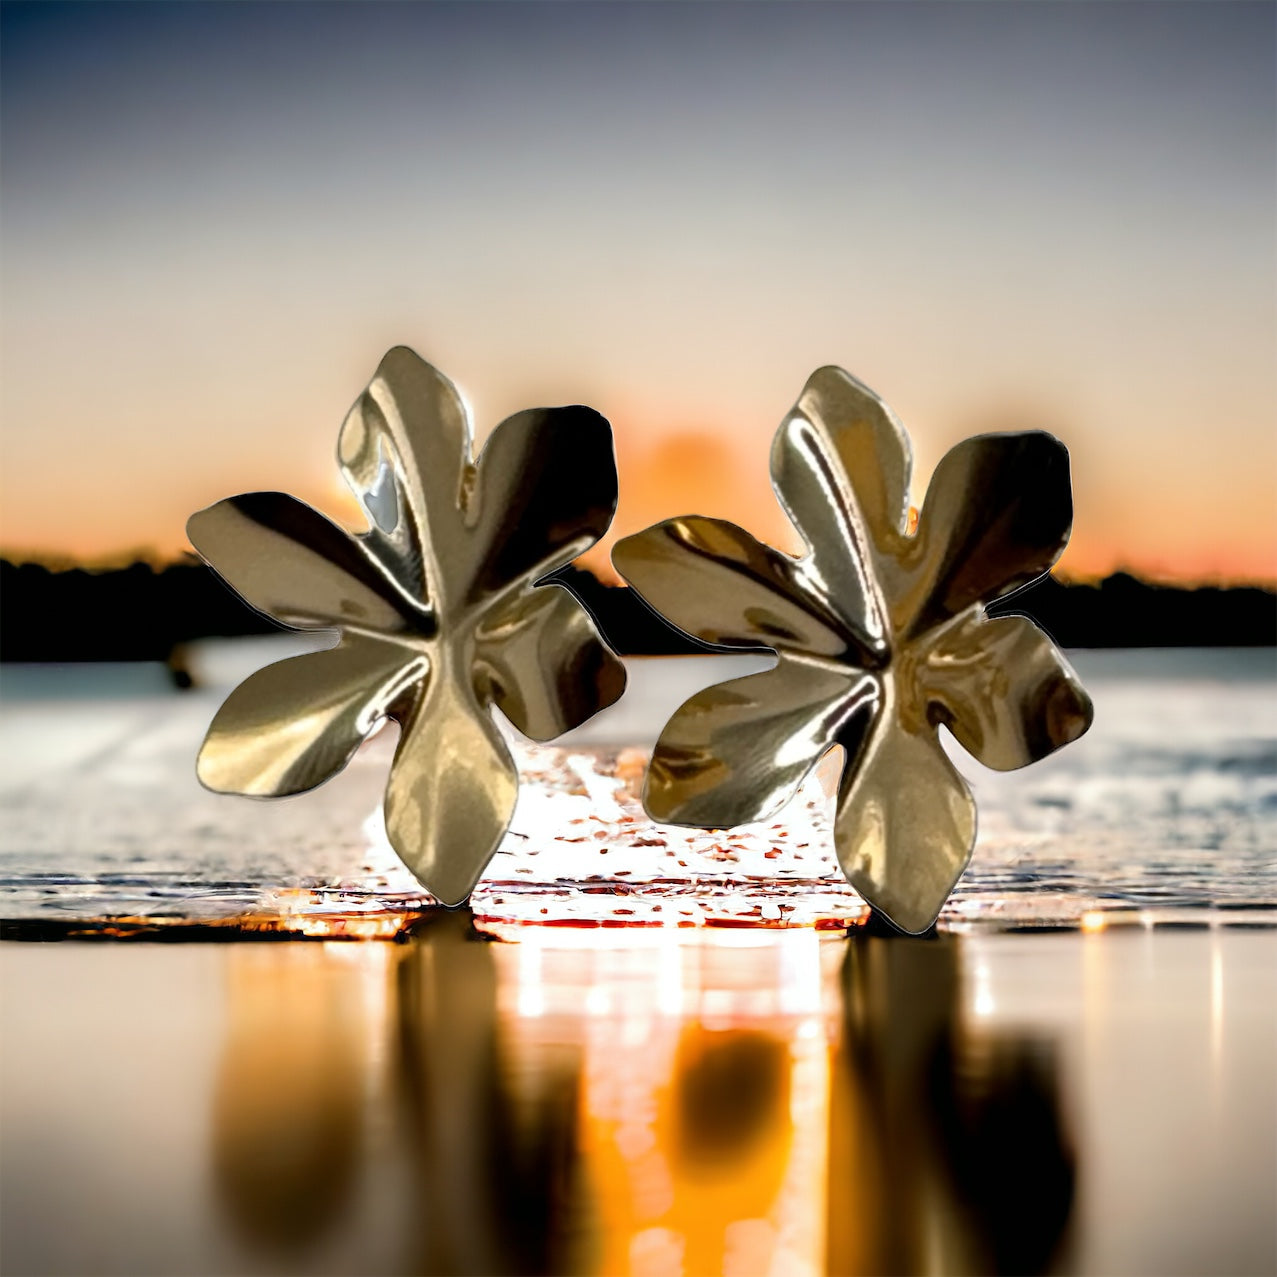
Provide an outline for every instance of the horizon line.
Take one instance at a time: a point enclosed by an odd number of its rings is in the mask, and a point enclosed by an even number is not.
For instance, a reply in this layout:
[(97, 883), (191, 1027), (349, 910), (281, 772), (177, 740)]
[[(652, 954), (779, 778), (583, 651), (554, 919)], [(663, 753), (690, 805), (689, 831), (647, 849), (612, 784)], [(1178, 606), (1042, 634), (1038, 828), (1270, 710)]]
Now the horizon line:
[[(206, 562), (195, 552), (189, 549), (166, 555), (149, 546), (119, 553), (86, 558), (58, 552), (0, 549), (0, 562), (16, 568), (28, 566), (40, 567), (54, 574), (73, 571), (103, 574), (145, 565), (154, 571)], [(1065, 587), (1096, 586), (1118, 577), (1127, 577), (1149, 587), (1187, 590), (1204, 589), (1257, 589), (1277, 595), (1277, 578), (1239, 575), (1235, 576), (1213, 575), (1198, 577), (1174, 577), (1158, 573), (1147, 573), (1123, 564), (1101, 575), (1051, 570), (1044, 574)], [(604, 585), (625, 588), (625, 582), (605, 580), (594, 564), (578, 559), (569, 564), (599, 579)]]

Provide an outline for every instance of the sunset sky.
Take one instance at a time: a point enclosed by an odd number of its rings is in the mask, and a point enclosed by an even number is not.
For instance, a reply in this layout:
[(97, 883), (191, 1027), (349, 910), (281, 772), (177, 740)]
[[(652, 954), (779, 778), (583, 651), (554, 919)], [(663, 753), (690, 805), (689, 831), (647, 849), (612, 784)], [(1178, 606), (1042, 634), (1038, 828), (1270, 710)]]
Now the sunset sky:
[(388, 346), (408, 343), (454, 378), (473, 406), (480, 438), (508, 412), (542, 403), (587, 402), (614, 421), (621, 469), (620, 534), (688, 510), (731, 517), (773, 540), (785, 534), (766, 481), (769, 438), (814, 367), (837, 362), (881, 392), (916, 442), (915, 500), (942, 451), (970, 432), (1031, 426), (1054, 430), (1072, 450), (1077, 519), (1064, 570), (1083, 577), (1122, 567), (1174, 579), (1277, 579), (1277, 128), (1274, 6), (1260, 3), (972, 4), (465, 5), (5, 4), (0, 51), (0, 199), (3, 296), (0, 546), (12, 555), (107, 556), (183, 549), (185, 515), (225, 494), (257, 488), (286, 489), (350, 519), (333, 462), (337, 426)]

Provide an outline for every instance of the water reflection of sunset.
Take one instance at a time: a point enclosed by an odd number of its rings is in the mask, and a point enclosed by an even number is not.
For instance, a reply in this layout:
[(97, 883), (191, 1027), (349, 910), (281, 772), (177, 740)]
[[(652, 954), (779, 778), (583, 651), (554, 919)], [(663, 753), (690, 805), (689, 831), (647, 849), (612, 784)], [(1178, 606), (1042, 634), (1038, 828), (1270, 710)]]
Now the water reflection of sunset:
[[(1042, 1271), (1063, 1238), (1071, 1207), (1072, 1171), (1051, 1073), (999, 1064), (1020, 1048), (973, 1017), (956, 938), (906, 944), (868, 937), (839, 942), (814, 933), (523, 930), (517, 944), (482, 942), (460, 914), (435, 921), (410, 945), (305, 946), (232, 950), (227, 1027), (212, 1124), (219, 1197), (245, 1243), (282, 1254), (349, 1254), (353, 1220), (366, 1210), (369, 1175), (381, 1182), (390, 1220), (404, 1210), (412, 1224), (393, 1244), (407, 1270), (657, 1275), (865, 1273), (887, 1271)], [(1012, 1152), (988, 1109), (990, 1096), (1026, 1130), (1036, 1196), (1024, 1227), (981, 1187)], [(951, 1162), (943, 1126), (964, 1123), (963, 1163)]]
[(705, 944), (686, 944), (668, 933), (657, 942), (620, 936), (612, 943), (565, 944), (552, 932), (495, 954), (517, 979), (513, 1033), (530, 1044), (582, 1035), (581, 1172), (598, 1235), (588, 1271), (611, 1274), (719, 1273), (815, 1273), (823, 1271), (823, 1212), (830, 1024), (821, 956), (833, 957), (812, 932), (770, 939), (736, 933)]
[(4, 945), (5, 1271), (88, 1273), (108, 1254), (127, 1272), (367, 1274), (792, 1274), (1269, 1271), (1272, 1266), (1273, 969), (1271, 933), (1250, 926), (946, 936), (925, 940), (753, 931), (523, 928), (516, 944), (479, 940), (464, 914), (446, 914), (403, 943)]

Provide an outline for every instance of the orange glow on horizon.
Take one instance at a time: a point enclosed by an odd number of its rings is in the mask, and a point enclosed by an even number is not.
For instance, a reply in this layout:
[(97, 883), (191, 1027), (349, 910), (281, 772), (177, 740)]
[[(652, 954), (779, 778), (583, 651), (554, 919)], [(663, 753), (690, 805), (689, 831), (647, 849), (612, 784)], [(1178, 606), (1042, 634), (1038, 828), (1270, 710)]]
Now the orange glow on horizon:
[[(1076, 504), (1075, 540), (1059, 566), (1064, 577), (1094, 580), (1122, 568), (1153, 581), (1277, 584), (1277, 410), (1271, 15), (1263, 6), (1232, 6), (1225, 21), (1192, 4), (1147, 6), (917, 6), (595, 6), (581, 23), (549, 6), (315, 6), (279, 17), (270, 6), (132, 7), (127, 22), (90, 10), (34, 6), (6, 43), (5, 302), (0, 443), (0, 546), (12, 556), (94, 563), (180, 554), (189, 513), (236, 491), (289, 491), (357, 527), (353, 502), (337, 494), (333, 453), (342, 419), (388, 348), (405, 343), (447, 376), (471, 405), (479, 442), (507, 415), (536, 405), (589, 404), (614, 423), (621, 493), (614, 531), (584, 562), (608, 578), (611, 542), (663, 518), (698, 512), (735, 521), (779, 548), (799, 548), (768, 484), (769, 441), (815, 367), (838, 364), (883, 396), (907, 428), (915, 452), (914, 501), (947, 447), (984, 431), (1048, 429), (1069, 447)], [(369, 39), (385, 57), (350, 58)], [(1181, 61), (1199, 91), (1184, 93)]]
[[(803, 545), (771, 489), (765, 437), (742, 439), (717, 422), (652, 432), (623, 421), (615, 425), (621, 498), (611, 531), (579, 561), (607, 583), (620, 583), (609, 557), (614, 542), (665, 518), (694, 513), (735, 521), (766, 542), (796, 555)], [(1263, 535), (1264, 500), (1258, 492), (1206, 529), (1161, 505), (1134, 522), (1128, 510), (1080, 508), (1071, 542), (1055, 571), (1062, 579), (1092, 583), (1120, 571), (1149, 581), (1174, 585), (1277, 586), (1277, 536)], [(148, 505), (135, 501), (129, 507), (129, 527), (115, 537), (103, 536), (99, 509), (78, 507), (64, 511), (57, 544), (34, 544), (14, 539), (0, 547), (0, 555), (13, 562), (38, 562), (54, 568), (115, 568), (139, 561), (160, 567), (192, 551), (184, 535), (184, 518), (163, 495)], [(354, 532), (365, 526), (359, 506), (334, 469), (329, 480), (280, 482), (278, 472), (263, 473), (251, 458), (226, 468), (228, 493), (283, 487)], [(1075, 498), (1089, 495), (1086, 483), (1075, 480)], [(914, 500), (921, 503), (922, 494), (915, 480)], [(190, 503), (193, 511), (208, 494)]]

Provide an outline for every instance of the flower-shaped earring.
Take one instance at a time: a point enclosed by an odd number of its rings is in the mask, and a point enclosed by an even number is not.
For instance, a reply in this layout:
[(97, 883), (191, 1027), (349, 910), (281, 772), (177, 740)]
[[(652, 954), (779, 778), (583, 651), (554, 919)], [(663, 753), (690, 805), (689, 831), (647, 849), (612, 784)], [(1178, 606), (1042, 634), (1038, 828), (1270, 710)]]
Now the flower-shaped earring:
[(878, 396), (843, 371), (829, 367), (815, 372), (773, 442), (772, 485), (810, 552), (796, 560), (725, 521), (695, 516), (672, 519), (620, 541), (612, 552), (616, 569), (662, 617), (698, 640), (730, 648), (775, 650), (779, 664), (768, 671), (709, 687), (677, 709), (660, 736), (645, 783), (644, 806), (657, 821), (720, 828), (765, 819), (784, 803), (823, 754), (836, 743), (846, 750), (833, 831), (840, 862), (852, 886), (899, 928), (915, 934), (931, 926), (970, 857), (975, 835), (974, 801), (937, 739), (942, 724), (982, 763), (997, 770), (1024, 766), (1082, 735), (1092, 720), (1091, 702), (1054, 644), (1025, 617), (987, 618), (983, 607), (1048, 572), (1068, 541), (1072, 507), (1067, 451), (1058, 440), (1042, 432), (977, 436), (959, 444), (940, 460), (913, 536), (909, 528), (910, 447), (903, 428)]
[(198, 758), (198, 777), (213, 791), (278, 797), (312, 789), (341, 769), (379, 719), (394, 718), (402, 729), (385, 799), (386, 828), (392, 846), (427, 889), (447, 905), (464, 901), (496, 848), (513, 813), (518, 771), (486, 706), (494, 703), (527, 736), (543, 741), (577, 725), (618, 698), (626, 684), (623, 664), (601, 641), (588, 614), (567, 590), (541, 580), (582, 553), (608, 529), (618, 497), (611, 427), (604, 417), (585, 407), (528, 410), (497, 426), (475, 462), (467, 413), (452, 383), (411, 351), (391, 349), (342, 427), (338, 448), (341, 471), (369, 516), (369, 531), (352, 536), (310, 507), (282, 493), (254, 493), (224, 500), (192, 516), (187, 533), (200, 554), (254, 608), (289, 628), (339, 631), (337, 646), (270, 665), (237, 687), (215, 717)]

